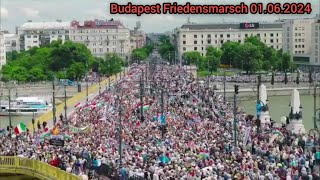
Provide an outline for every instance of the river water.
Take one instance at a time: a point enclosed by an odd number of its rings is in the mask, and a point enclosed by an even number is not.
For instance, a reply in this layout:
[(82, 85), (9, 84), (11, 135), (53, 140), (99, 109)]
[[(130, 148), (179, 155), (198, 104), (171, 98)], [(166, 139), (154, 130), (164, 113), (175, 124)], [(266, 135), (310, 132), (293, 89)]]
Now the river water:
[[(271, 118), (277, 122), (280, 122), (281, 117), (284, 116), (288, 116), (290, 111), (290, 109), (289, 105), (291, 100), (291, 96), (274, 96), (272, 97), (268, 97), (269, 101), (269, 107)], [(311, 95), (303, 95), (305, 96), (300, 96), (300, 101), (302, 105), (302, 110), (303, 122), (307, 131), (313, 128), (313, 109), (314, 103), (313, 96)], [(250, 114), (255, 115), (256, 112), (255, 107), (255, 100), (253, 99), (247, 100), (249, 99), (244, 97), (238, 104), (244, 111)], [(319, 97), (319, 96), (317, 96), (317, 107), (320, 107), (319, 102), (320, 104)]]

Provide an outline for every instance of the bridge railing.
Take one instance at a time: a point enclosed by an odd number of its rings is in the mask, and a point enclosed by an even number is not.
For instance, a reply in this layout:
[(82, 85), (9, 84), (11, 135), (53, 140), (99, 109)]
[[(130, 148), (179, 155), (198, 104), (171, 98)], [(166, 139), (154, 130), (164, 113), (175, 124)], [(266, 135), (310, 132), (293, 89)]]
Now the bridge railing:
[(80, 177), (66, 172), (43, 162), (27, 158), (24, 158), (12, 156), (0, 156), (0, 174), (21, 174), (46, 180), (81, 180), (81, 178)]

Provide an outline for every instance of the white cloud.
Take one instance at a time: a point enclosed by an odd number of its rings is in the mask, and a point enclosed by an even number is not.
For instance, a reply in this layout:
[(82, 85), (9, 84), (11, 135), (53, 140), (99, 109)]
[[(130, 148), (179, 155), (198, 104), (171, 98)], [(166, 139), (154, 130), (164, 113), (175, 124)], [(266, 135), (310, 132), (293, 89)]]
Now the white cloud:
[(26, 17), (37, 17), (39, 14), (39, 10), (30, 8), (22, 8), (22, 10)]
[(3, 7), (1, 7), (0, 12), (1, 12), (0, 16), (3, 17), (8, 17), (9, 13), (7, 9)]

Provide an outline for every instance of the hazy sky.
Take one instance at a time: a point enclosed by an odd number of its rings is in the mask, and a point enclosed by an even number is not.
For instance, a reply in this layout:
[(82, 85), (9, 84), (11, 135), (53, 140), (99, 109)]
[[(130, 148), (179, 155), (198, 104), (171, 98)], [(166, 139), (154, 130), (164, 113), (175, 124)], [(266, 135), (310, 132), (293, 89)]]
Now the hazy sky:
[[(133, 28), (137, 20), (141, 22), (142, 27), (145, 32), (161, 32), (170, 31), (186, 22), (188, 17), (190, 17), (191, 22), (207, 23), (230, 22), (243, 22), (266, 21), (272, 21), (278, 19), (304, 17), (314, 17), (315, 14), (319, 14), (319, 0), (305, 0), (301, 1), (293, 0), (276, 0), (272, 1), (264, 0), (207, 0), (178, 0), (175, 2), (182, 3), (189, 2), (199, 4), (209, 3), (212, 4), (234, 4), (243, 1), (247, 3), (248, 5), (253, 2), (261, 2), (265, 3), (272, 2), (279, 2), (283, 3), (288, 2), (311, 2), (313, 10), (312, 15), (241, 15), (171, 15), (167, 14), (157, 15), (142, 15), (140, 18), (135, 15), (113, 15), (109, 14), (109, 3), (114, 2), (121, 4), (126, 4), (129, 0), (108, 1), (110, 0), (0, 0), (2, 30), (6, 29), (12, 32), (16, 29), (14, 28), (22, 24), (28, 20), (39, 21), (55, 21), (56, 19), (60, 19), (64, 21), (69, 21), (75, 19), (80, 21), (94, 19), (108, 19), (112, 18), (121, 20), (123, 24)], [(174, 2), (171, 0), (132, 0), (131, 2), (135, 4), (139, 3), (142, 4), (153, 4), (167, 2)]]

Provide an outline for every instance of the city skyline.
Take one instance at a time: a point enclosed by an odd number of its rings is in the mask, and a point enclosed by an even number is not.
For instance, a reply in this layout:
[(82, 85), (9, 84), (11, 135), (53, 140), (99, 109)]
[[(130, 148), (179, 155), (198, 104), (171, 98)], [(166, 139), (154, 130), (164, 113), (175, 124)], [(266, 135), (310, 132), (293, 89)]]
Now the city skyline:
[[(279, 19), (310, 18), (319, 13), (319, 2), (315, 0), (307, 1), (313, 4), (312, 5), (313, 10), (311, 15), (298, 15), (229, 15), (172, 15), (168, 14), (154, 15), (143, 15), (139, 17), (135, 15), (110, 15), (108, 10), (110, 1), (92, 0), (84, 0), (80, 1), (72, 0), (66, 1), (58, 0), (54, 1), (26, 0), (22, 1), (18, 0), (0, 0), (1, 14), (1, 30), (8, 30), (13, 33), (15, 32), (15, 27), (21, 25), (29, 20), (36, 22), (47, 21), (55, 21), (59, 19), (63, 21), (71, 21), (75, 19), (80, 21), (96, 19), (109, 19), (113, 18), (122, 22), (123, 24), (131, 29), (135, 26), (136, 21), (141, 21), (142, 28), (146, 33), (155, 32), (161, 32), (172, 31), (174, 28), (179, 27), (186, 22), (189, 17), (191, 22), (201, 23), (246, 22), (260, 22), (264, 21), (271, 22)], [(217, 0), (210, 3), (221, 4), (239, 3), (238, 0)], [(132, 3), (147, 4), (145, 3), (154, 4), (162, 1), (137, 1)], [(275, 3), (280, 1), (261, 1), (247, 0), (246, 3), (249, 4), (253, 2), (261, 2), (266, 3), (271, 2)], [(123, 0), (118, 4), (124, 4), (128, 2), (127, 0)], [(199, 4), (199, 1), (193, 0), (190, 3)], [(177, 3), (185, 3), (188, 1), (178, 0)], [(293, 0), (289, 0), (285, 2), (298, 2)]]

